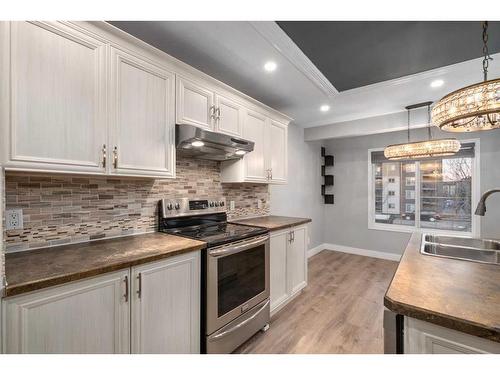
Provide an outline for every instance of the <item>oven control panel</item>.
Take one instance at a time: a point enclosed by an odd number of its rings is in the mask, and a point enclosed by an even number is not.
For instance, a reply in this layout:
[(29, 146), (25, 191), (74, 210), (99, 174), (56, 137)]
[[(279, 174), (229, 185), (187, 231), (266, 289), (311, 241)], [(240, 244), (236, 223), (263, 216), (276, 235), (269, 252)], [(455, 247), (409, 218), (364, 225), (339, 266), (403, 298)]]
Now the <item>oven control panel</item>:
[(218, 197), (214, 198), (208, 198), (192, 199), (188, 198), (172, 199), (162, 199), (160, 202), (160, 211), (163, 217), (163, 218), (179, 216), (226, 212), (226, 201), (224, 197)]

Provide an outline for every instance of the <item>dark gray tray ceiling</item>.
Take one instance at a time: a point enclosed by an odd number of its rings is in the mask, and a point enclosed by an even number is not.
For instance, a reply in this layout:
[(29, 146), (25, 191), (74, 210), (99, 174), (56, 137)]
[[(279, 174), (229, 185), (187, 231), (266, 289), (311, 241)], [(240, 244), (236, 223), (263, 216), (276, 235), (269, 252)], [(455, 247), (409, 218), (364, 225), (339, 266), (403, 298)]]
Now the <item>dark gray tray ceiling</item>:
[[(277, 22), (277, 23), (339, 91), (346, 90), (396, 78), (480, 57), (482, 57), (481, 22), (435, 22), (413, 21), (390, 22), (312, 21)], [(489, 22), (489, 44), (490, 54), (500, 52), (500, 22)], [(478, 67), (478, 78), (479, 80), (482, 67), (479, 63)], [(500, 61), (494, 61), (490, 64), (500, 64)]]

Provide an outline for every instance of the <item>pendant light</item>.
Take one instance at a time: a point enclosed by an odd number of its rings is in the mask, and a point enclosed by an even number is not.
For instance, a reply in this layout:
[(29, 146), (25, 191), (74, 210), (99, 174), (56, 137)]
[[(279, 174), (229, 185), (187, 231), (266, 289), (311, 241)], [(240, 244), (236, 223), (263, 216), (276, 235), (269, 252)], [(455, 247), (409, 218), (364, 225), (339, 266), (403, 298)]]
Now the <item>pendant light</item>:
[[(441, 156), (448, 156), (457, 153), (460, 149), (461, 145), (459, 141), (453, 138), (439, 139), (432, 139), (430, 119), (430, 106), (433, 102), (427, 102), (404, 107), (407, 109), (408, 117), (408, 142), (403, 144), (388, 145), (384, 150), (384, 155), (388, 160), (418, 159)], [(413, 109), (422, 107), (427, 105), (427, 111), (428, 119), (427, 123), (428, 135), (428, 140), (417, 142), (410, 142), (410, 111)]]
[(495, 129), (500, 127), (500, 79), (487, 80), (487, 76), (489, 61), (492, 60), (487, 47), (488, 36), (487, 32), (488, 24), (486, 20), (483, 24), (483, 69), (484, 81), (473, 85), (462, 88), (447, 95), (437, 102), (432, 111), (432, 122), (443, 130), (451, 132), (466, 132)]

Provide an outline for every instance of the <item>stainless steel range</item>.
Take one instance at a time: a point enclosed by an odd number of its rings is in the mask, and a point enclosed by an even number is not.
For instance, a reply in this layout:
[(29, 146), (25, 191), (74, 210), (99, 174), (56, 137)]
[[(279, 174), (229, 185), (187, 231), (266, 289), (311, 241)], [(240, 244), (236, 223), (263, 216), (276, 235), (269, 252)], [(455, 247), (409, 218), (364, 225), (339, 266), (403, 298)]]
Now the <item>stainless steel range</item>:
[(267, 229), (227, 222), (225, 198), (191, 200), (186, 199), (160, 200), (159, 215), (159, 230), (168, 233), (187, 237), (207, 242), (207, 248), (202, 257), (202, 353), (230, 353), (258, 331), (267, 328), (270, 319), (269, 292), (270, 279), (269, 270), (269, 233)]

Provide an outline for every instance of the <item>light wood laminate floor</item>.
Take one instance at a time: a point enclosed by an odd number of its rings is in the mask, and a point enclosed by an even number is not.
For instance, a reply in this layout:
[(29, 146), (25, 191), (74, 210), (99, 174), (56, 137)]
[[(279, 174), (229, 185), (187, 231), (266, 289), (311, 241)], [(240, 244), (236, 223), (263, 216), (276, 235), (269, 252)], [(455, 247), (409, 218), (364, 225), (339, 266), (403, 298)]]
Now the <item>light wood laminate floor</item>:
[(364, 353), (383, 353), (383, 297), (397, 267), (397, 262), (331, 251), (323, 251), (309, 259), (309, 270), (308, 285), (301, 294), (280, 311), (272, 317), (269, 330), (264, 333), (260, 332), (239, 348), (236, 353)]

